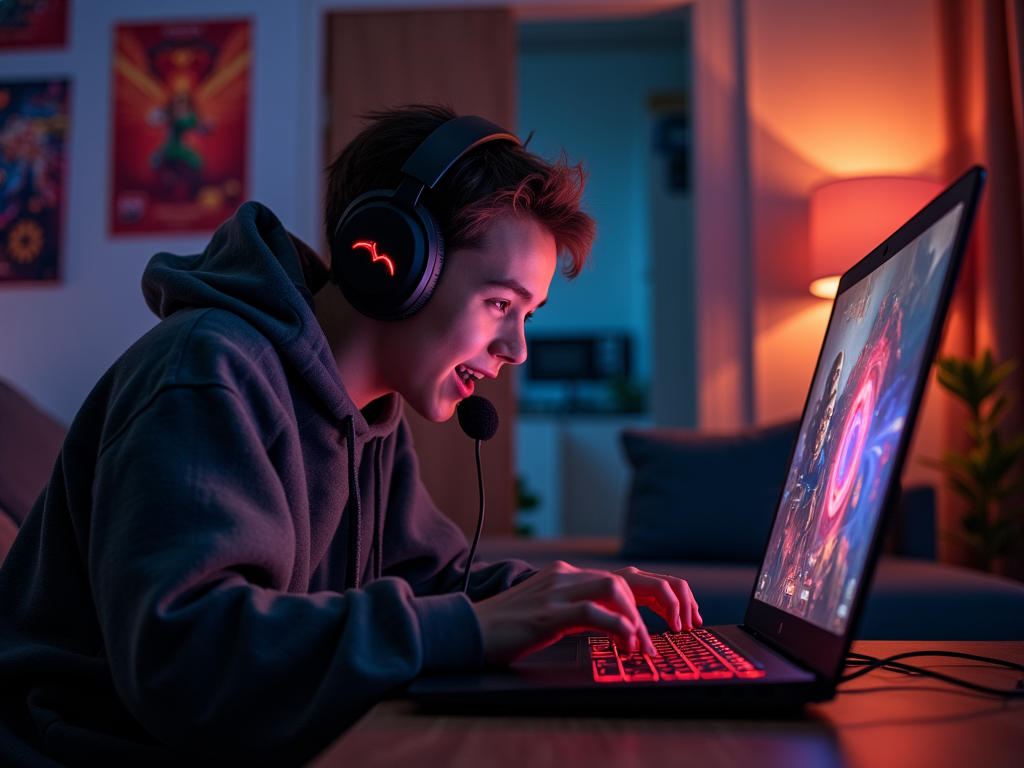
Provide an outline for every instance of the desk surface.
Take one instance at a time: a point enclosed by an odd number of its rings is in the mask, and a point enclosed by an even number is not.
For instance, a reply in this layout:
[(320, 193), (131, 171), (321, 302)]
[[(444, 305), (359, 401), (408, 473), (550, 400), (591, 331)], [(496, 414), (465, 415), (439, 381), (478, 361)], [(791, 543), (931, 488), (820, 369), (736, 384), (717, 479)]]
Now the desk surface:
[[(382, 702), (322, 753), (309, 768), (332, 768), (336, 766), (483, 766), (585, 768), (597, 766), (699, 766), (706, 768), (745, 766), (880, 768), (933, 768), (975, 766), (1018, 768), (1024, 764), (1024, 699), (1010, 701), (984, 696), (928, 679), (879, 670), (843, 685), (833, 702), (808, 706), (803, 720), (709, 720), (598, 718), (480, 717), (419, 714), (414, 704), (401, 700)], [(871, 642), (856, 642), (853, 650), (879, 657), (924, 648), (962, 651), (1024, 663), (1024, 642)], [(1021, 673), (955, 659), (914, 659), (916, 663), (996, 687), (1013, 687)]]

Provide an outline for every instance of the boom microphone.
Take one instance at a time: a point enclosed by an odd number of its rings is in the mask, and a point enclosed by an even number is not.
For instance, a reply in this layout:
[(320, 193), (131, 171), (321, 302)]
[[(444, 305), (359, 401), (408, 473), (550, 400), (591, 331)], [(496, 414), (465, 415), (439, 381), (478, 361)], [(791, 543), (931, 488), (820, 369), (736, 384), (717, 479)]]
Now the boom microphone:
[(480, 453), (481, 442), (493, 438), (497, 431), (499, 424), (498, 414), (492, 403), (484, 397), (473, 395), (461, 401), (457, 407), (458, 421), (464, 432), (475, 441), (476, 459), (480, 504), (478, 522), (474, 539), (469, 555), (466, 567), (463, 590), (464, 594), (468, 590), (471, 569), (482, 528), (485, 510), (485, 500)]
[(457, 408), (458, 421), (464, 432), (473, 439), (485, 441), (490, 440), (496, 434), (499, 424), (498, 414), (492, 403), (484, 397), (473, 395), (461, 401)]

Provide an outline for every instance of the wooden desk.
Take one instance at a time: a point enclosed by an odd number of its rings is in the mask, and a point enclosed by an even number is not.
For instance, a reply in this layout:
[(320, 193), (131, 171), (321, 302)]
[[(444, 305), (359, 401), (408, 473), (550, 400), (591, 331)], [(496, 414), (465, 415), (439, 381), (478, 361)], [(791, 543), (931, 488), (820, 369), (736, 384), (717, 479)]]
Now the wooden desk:
[[(483, 766), (583, 768), (640, 766), (765, 767), (929, 768), (1024, 767), (1024, 700), (1006, 700), (983, 696), (932, 680), (879, 670), (842, 686), (834, 701), (806, 707), (806, 717), (796, 720), (706, 720), (600, 718), (476, 717), (419, 714), (414, 704), (401, 700), (382, 702), (319, 756), (309, 767), (371, 766), (476, 768)], [(922, 648), (965, 651), (1024, 663), (1024, 642), (872, 642), (856, 642), (853, 650), (879, 657)], [(995, 687), (1013, 687), (1023, 674), (955, 659), (916, 659), (911, 661)]]

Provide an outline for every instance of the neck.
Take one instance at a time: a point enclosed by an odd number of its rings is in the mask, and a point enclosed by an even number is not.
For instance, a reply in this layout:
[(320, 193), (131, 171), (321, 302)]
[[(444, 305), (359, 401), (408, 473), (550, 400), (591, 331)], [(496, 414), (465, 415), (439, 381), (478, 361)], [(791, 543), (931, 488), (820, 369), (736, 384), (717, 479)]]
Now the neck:
[(346, 300), (337, 286), (329, 281), (314, 297), (316, 319), (328, 342), (341, 378), (350, 397), (359, 410), (365, 408), (370, 402), (394, 391), (383, 382), (377, 358), (379, 324), (356, 311)]

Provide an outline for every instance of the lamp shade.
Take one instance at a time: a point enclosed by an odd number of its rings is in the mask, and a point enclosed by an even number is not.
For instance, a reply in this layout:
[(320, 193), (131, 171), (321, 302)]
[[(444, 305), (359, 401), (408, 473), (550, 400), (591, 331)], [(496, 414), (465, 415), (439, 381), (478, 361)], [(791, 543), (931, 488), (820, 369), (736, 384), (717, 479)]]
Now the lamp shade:
[(930, 180), (895, 177), (869, 177), (836, 181), (817, 188), (811, 193), (809, 215), (811, 275), (811, 293), (824, 298), (833, 298), (837, 290), (840, 276), (890, 235), (941, 192), (943, 185)]

